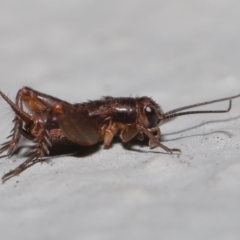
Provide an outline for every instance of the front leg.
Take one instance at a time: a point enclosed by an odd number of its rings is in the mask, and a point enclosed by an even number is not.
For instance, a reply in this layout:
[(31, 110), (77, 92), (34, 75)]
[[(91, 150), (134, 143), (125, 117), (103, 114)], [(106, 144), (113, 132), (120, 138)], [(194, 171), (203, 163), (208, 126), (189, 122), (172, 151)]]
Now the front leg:
[[(154, 136), (159, 143), (161, 132), (159, 127), (154, 127), (150, 129), (147, 130), (152, 133), (153, 133)], [(149, 139), (149, 146), (152, 148), (158, 147), (159, 146), (157, 142), (154, 140), (154, 141), (151, 139)]]
[[(137, 129), (141, 132), (143, 132), (149, 139), (149, 143), (150, 147), (160, 147), (166, 151), (167, 152), (171, 154), (175, 152), (178, 152), (178, 154), (181, 154), (181, 150), (179, 149), (171, 149), (161, 143), (160, 144), (159, 137), (158, 132), (159, 134), (160, 133), (160, 129), (159, 129), (159, 133), (154, 127), (153, 129), (152, 127), (152, 130), (147, 129), (140, 125), (137, 125)], [(151, 131), (155, 132), (157, 131), (157, 135), (153, 135)], [(157, 137), (159, 138), (156, 138)]]

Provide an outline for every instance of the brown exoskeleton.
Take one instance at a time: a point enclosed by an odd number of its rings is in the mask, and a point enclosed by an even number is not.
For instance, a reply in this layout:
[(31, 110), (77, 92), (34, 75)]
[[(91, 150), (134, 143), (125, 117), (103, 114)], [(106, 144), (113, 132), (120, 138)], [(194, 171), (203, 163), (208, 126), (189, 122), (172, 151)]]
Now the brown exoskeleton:
[[(29, 158), (15, 169), (10, 171), (1, 178), (3, 182), (12, 177), (20, 173), (34, 164), (41, 161), (43, 157), (49, 155), (50, 149), (53, 145), (57, 145), (61, 143), (72, 143), (83, 146), (89, 146), (103, 141), (104, 148), (109, 148), (114, 136), (118, 133), (123, 142), (127, 142), (137, 136), (141, 140), (145, 135), (149, 140), (149, 147), (160, 147), (169, 153), (182, 153), (180, 149), (170, 149), (159, 142), (161, 133), (158, 124), (163, 120), (175, 117), (189, 114), (206, 113), (221, 113), (228, 112), (231, 108), (231, 99), (239, 97), (240, 94), (235, 96), (191, 105), (175, 109), (164, 113), (158, 104), (148, 97), (139, 97), (135, 98), (127, 97), (116, 98), (110, 97), (105, 97), (101, 100), (93, 101), (77, 104), (71, 104), (54, 97), (39, 92), (25, 86), (18, 91), (15, 104), (4, 94), (1, 91), (0, 94), (11, 107), (16, 115), (14, 119), (14, 127), (10, 136), (11, 140), (3, 144), (0, 150), (0, 154), (7, 150), (7, 156), (11, 156), (17, 148), (21, 135), (35, 143), (34, 147), (30, 152)], [(196, 107), (227, 100), (229, 101), (229, 106), (227, 110), (211, 111), (189, 111), (181, 112), (184, 110)], [(23, 104), (27, 107), (28, 113), (23, 110)]]

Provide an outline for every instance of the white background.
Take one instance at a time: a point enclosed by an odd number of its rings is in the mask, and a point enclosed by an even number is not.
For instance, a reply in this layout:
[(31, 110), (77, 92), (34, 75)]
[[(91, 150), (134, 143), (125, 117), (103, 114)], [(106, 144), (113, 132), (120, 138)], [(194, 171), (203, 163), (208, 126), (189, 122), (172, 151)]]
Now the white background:
[[(240, 2), (232, 0), (181, 0), (157, 1), (151, 0), (93, 1), (72, 1), (39, 1), (16, 0), (0, 2), (0, 89), (13, 99), (21, 86), (29, 86), (35, 89), (71, 102), (78, 102), (97, 99), (104, 95), (121, 96), (149, 95), (167, 111), (182, 106), (199, 102), (226, 97), (240, 93), (240, 69), (239, 65), (240, 49)], [(46, 163), (34, 165), (20, 175), (0, 185), (0, 235), (3, 240), (18, 239), (22, 240), (107, 239), (111, 240), (120, 239), (200, 239), (240, 239), (240, 161), (239, 157), (240, 127), (240, 99), (235, 99), (231, 112), (224, 114), (196, 115), (180, 117), (162, 126), (162, 143), (171, 148), (181, 148), (183, 154), (179, 157), (166, 154), (160, 149), (151, 150), (147, 146), (137, 145), (131, 150), (126, 149), (117, 140), (109, 150), (99, 149), (83, 157), (63, 156), (53, 158)], [(6, 102), (0, 99), (0, 143), (4, 142), (12, 127), (13, 114)], [(1, 157), (0, 162), (1, 175), (23, 162), (25, 158), (20, 155), (15, 155), (11, 158)], [(227, 102), (204, 107), (204, 109), (227, 109)]]

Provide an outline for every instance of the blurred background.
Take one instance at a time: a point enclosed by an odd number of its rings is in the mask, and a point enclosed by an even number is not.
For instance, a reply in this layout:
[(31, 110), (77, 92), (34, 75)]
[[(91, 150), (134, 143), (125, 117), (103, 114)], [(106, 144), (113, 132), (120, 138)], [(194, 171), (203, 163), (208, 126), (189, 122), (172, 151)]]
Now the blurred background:
[[(23, 85), (71, 102), (79, 102), (97, 99), (105, 95), (120, 96), (136, 96), (146, 95), (152, 97), (167, 111), (173, 108), (204, 101), (234, 95), (240, 93), (240, 70), (239, 66), (240, 46), (240, 2), (235, 0), (171, 0), (167, 1), (143, 0), (101, 1), (91, 0), (45, 1), (14, 0), (0, 2), (0, 89), (12, 99)], [(164, 154), (131, 152), (123, 149), (119, 143), (108, 151), (102, 150), (83, 159), (63, 158), (53, 164), (40, 164), (26, 171), (19, 177), (0, 186), (1, 205), (0, 210), (0, 235), (6, 239), (126, 239), (187, 239), (240, 239), (239, 188), (240, 172), (238, 143), (239, 139), (239, 113), (240, 101), (236, 100), (232, 111), (229, 115), (180, 118), (178, 123), (164, 126), (166, 146), (182, 148), (183, 154), (179, 159)], [(0, 99), (0, 141), (4, 142), (12, 127), (11, 120), (13, 115), (5, 102)], [(169, 133), (190, 128), (212, 119), (225, 120), (217, 124), (204, 125), (185, 134), (191, 138), (181, 138), (183, 133), (179, 132), (173, 137), (167, 138)], [(14, 156), (12, 160), (1, 158), (1, 174), (18, 165), (24, 159)], [(216, 135), (203, 135), (216, 130)], [(220, 105), (215, 108), (226, 108), (226, 104)], [(194, 167), (189, 168), (189, 160)], [(220, 131), (228, 133), (223, 136)]]
[[(0, 48), (1, 59), (1, 90), (14, 95), (21, 86), (26, 85), (56, 95), (60, 90), (62, 98), (78, 101), (89, 99), (106, 94), (118, 95), (143, 94), (147, 95), (154, 90), (154, 97), (159, 98), (167, 93), (169, 101), (175, 101), (175, 97), (192, 87), (196, 94), (201, 96), (205, 90), (215, 92), (227, 86), (229, 94), (235, 88), (230, 86), (238, 81), (240, 71), (237, 65), (240, 51), (238, 41), (240, 29), (238, 24), (239, 20), (239, 8), (237, 1), (212, 0), (196, 1), (153, 1), (133, 0), (120, 2), (106, 1), (42, 1), (24, 1), (1, 2), (0, 18), (1, 40)], [(186, 81), (188, 85), (182, 86)]]

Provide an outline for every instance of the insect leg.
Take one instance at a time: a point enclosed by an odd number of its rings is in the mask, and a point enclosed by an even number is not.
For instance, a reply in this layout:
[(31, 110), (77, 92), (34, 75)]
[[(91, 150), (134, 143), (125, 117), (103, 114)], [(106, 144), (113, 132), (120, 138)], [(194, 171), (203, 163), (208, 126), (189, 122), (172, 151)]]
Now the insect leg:
[(7, 180), (13, 177), (18, 175), (25, 170), (35, 164), (43, 161), (41, 156), (42, 152), (43, 151), (38, 148), (37, 147), (34, 151), (26, 161), (21, 164), (16, 168), (13, 170), (11, 170), (7, 173), (3, 175), (2, 180), (3, 183)]
[(22, 131), (23, 122), (29, 125), (32, 125), (32, 121), (30, 124), (30, 116), (23, 112), (23, 103), (27, 108), (28, 110), (34, 114), (50, 108), (54, 106), (59, 99), (50, 96), (36, 91), (28, 87), (24, 87), (18, 91), (16, 98), (15, 104), (5, 95), (1, 91), (0, 94), (11, 107), (15, 111), (16, 115), (13, 121), (14, 123), (14, 127), (11, 132), (10, 136), (12, 139), (4, 143), (0, 149), (0, 154), (6, 151), (9, 158), (13, 154), (17, 147), (21, 136), (21, 134), (30, 139), (33, 137), (28, 134), (26, 136)]
[(7, 151), (7, 155), (10, 157), (16, 149), (18, 145), (20, 138), (21, 134), (19, 129), (22, 127), (23, 121), (28, 124), (30, 124), (33, 122), (32, 121), (29, 115), (25, 113), (22, 109), (23, 109), (22, 105), (21, 96), (21, 92), (19, 91), (16, 98), (16, 102), (15, 104), (4, 94), (0, 91), (0, 94), (3, 99), (8, 103), (16, 114), (16, 115), (13, 121), (14, 123), (14, 127), (11, 132), (13, 133), (7, 138), (12, 137), (12, 139), (2, 144), (2, 146), (0, 149), (0, 154), (4, 152), (5, 151)]
[(161, 132), (159, 127), (154, 127), (150, 129), (147, 130), (152, 133), (155, 133), (153, 134), (157, 141), (153, 141), (152, 139), (149, 139), (149, 146), (152, 148), (160, 146), (158, 144), (160, 138)]
[(158, 139), (147, 129), (139, 125), (138, 126), (139, 131), (143, 132), (149, 139), (149, 145), (152, 144), (153, 144), (155, 148), (156, 146), (160, 147), (165, 150), (165, 151), (170, 153), (172, 154), (174, 152), (179, 152), (177, 153), (181, 154), (181, 150), (179, 149), (170, 149), (164, 145), (159, 142), (159, 139)]
[(104, 129), (104, 137), (103, 144), (105, 149), (108, 149), (109, 148), (115, 134), (119, 131), (119, 127), (118, 124), (111, 121), (110, 122), (108, 125), (106, 129)]
[(135, 125), (133, 126), (128, 126), (121, 131), (120, 133), (120, 137), (123, 142), (127, 142), (134, 138), (139, 132), (136, 127)]
[[(35, 164), (35, 163), (43, 161), (42, 158), (47, 155), (49, 155), (49, 151), (48, 148), (52, 146), (51, 139), (49, 132), (46, 128), (48, 122), (44, 121), (43, 117), (39, 114), (35, 113), (34, 117), (33, 115), (34, 120), (31, 127), (27, 129), (21, 128), (19, 130), (21, 134), (22, 135), (37, 143), (32, 147), (32, 150), (27, 154), (30, 154), (29, 158), (15, 169), (10, 171), (1, 178), (3, 182), (14, 176), (16, 176), (29, 167)], [(46, 115), (42, 115), (46, 117), (48, 116)]]

